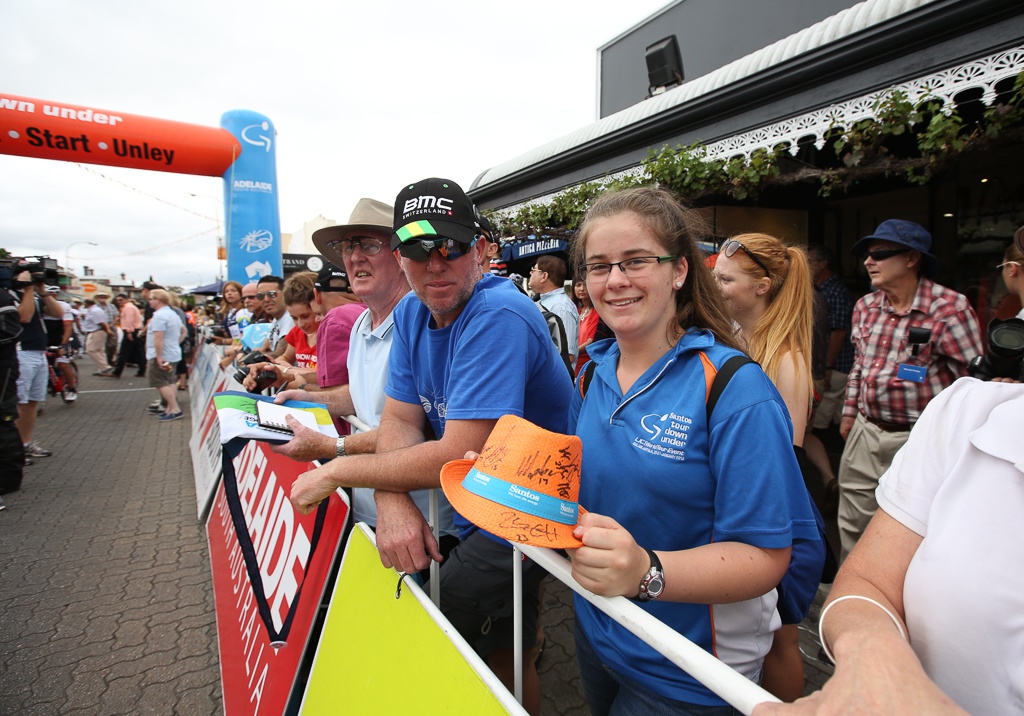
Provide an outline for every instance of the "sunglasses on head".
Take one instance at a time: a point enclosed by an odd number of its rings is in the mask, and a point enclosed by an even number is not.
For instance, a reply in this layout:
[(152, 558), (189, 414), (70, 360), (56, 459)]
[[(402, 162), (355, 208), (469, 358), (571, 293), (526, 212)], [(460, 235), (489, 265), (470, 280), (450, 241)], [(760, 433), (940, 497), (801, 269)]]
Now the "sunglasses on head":
[(875, 262), (882, 261), (897, 255), (908, 252), (912, 249), (906, 248), (900, 249), (882, 249), (870, 251), (866, 251), (864, 254), (865, 259), (869, 257)]
[(736, 240), (728, 240), (722, 247), (722, 254), (728, 258), (732, 258), (737, 251), (742, 249), (753, 262), (765, 272), (766, 276), (770, 277), (771, 273), (767, 267), (760, 258), (746, 247), (740, 242)]
[(265, 298), (269, 298), (273, 299), (277, 297), (280, 293), (280, 291), (273, 290), (264, 292), (259, 292), (254, 296), (258, 300), (264, 300)]
[(480, 236), (476, 236), (469, 244), (452, 239), (441, 237), (429, 240), (418, 239), (402, 242), (399, 246), (398, 251), (402, 257), (419, 262), (428, 261), (432, 250), (437, 249), (441, 257), (448, 261), (452, 261), (462, 257), (470, 251)]

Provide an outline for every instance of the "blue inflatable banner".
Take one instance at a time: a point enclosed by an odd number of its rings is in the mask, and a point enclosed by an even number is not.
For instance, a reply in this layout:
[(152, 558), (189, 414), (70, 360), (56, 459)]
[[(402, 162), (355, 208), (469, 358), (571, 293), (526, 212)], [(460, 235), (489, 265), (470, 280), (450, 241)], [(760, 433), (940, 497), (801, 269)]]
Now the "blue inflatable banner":
[(242, 148), (241, 154), (224, 173), (224, 201), (226, 220), (227, 279), (244, 284), (258, 281), (263, 275), (283, 276), (281, 236), (277, 191), (275, 143), (276, 133), (272, 122), (261, 114), (247, 110), (233, 110), (222, 115), (221, 126), (237, 138)]

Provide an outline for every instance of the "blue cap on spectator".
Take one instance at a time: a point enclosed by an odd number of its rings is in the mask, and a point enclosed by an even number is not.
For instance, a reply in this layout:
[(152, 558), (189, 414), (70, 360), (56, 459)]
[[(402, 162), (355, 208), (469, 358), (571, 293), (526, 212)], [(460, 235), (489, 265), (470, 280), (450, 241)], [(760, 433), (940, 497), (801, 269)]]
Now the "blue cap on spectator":
[(929, 278), (933, 278), (938, 273), (939, 265), (938, 259), (931, 253), (932, 237), (928, 231), (918, 224), (907, 220), (890, 219), (883, 222), (877, 227), (874, 233), (861, 239), (855, 243), (851, 249), (851, 253), (857, 256), (862, 256), (867, 252), (869, 243), (873, 240), (883, 240), (902, 245), (915, 250), (921, 254), (922, 260), (922, 273)]

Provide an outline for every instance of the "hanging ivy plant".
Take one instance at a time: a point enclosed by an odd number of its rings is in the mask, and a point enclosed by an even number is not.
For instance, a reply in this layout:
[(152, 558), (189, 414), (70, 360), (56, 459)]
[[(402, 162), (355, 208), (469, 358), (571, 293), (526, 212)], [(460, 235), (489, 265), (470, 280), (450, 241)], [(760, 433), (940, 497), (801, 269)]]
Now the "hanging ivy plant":
[(786, 146), (755, 150), (749, 158), (708, 158), (706, 146), (699, 143), (687, 146), (651, 148), (636, 174), (575, 185), (555, 194), (548, 203), (525, 204), (509, 217), (487, 212), (499, 235), (506, 237), (574, 230), (580, 227), (591, 199), (606, 191), (653, 184), (668, 189), (694, 205), (727, 198), (740, 201), (754, 199), (764, 187), (816, 181), (821, 197), (846, 189), (858, 180), (876, 176), (900, 176), (911, 184), (924, 185), (958, 156), (1002, 141), (1024, 139), (1024, 72), (1017, 75), (1008, 99), (986, 109), (980, 122), (966, 123), (955, 107), (946, 107), (937, 98), (926, 98), (915, 105), (901, 89), (882, 94), (872, 106), (873, 117), (844, 126), (834, 125), (826, 134), (840, 166), (810, 166), (783, 175), (780, 164)]

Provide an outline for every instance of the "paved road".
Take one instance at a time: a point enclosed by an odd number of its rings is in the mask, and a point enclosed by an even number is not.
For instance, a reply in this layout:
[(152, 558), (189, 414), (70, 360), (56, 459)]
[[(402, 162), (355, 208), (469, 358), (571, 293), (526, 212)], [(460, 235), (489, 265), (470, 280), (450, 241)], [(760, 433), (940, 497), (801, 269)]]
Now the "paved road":
[[(72, 407), (50, 400), (38, 422), (36, 440), (55, 452), (27, 469), (22, 489), (3, 498), (9, 507), (0, 516), (0, 715), (99, 714), (176, 714), (196, 716), (222, 713), (212, 586), (204, 529), (198, 520), (188, 447), (190, 417), (186, 406), (185, 420), (161, 424), (144, 410), (156, 393), (128, 375), (118, 381), (84, 376), (80, 401)], [(556, 580), (546, 580), (544, 623), (548, 642), (540, 665), (544, 716), (585, 716), (588, 712), (580, 692), (573, 646), (571, 592)], [(820, 685), (831, 670), (816, 663), (818, 647), (807, 632), (802, 635), (811, 686)]]

